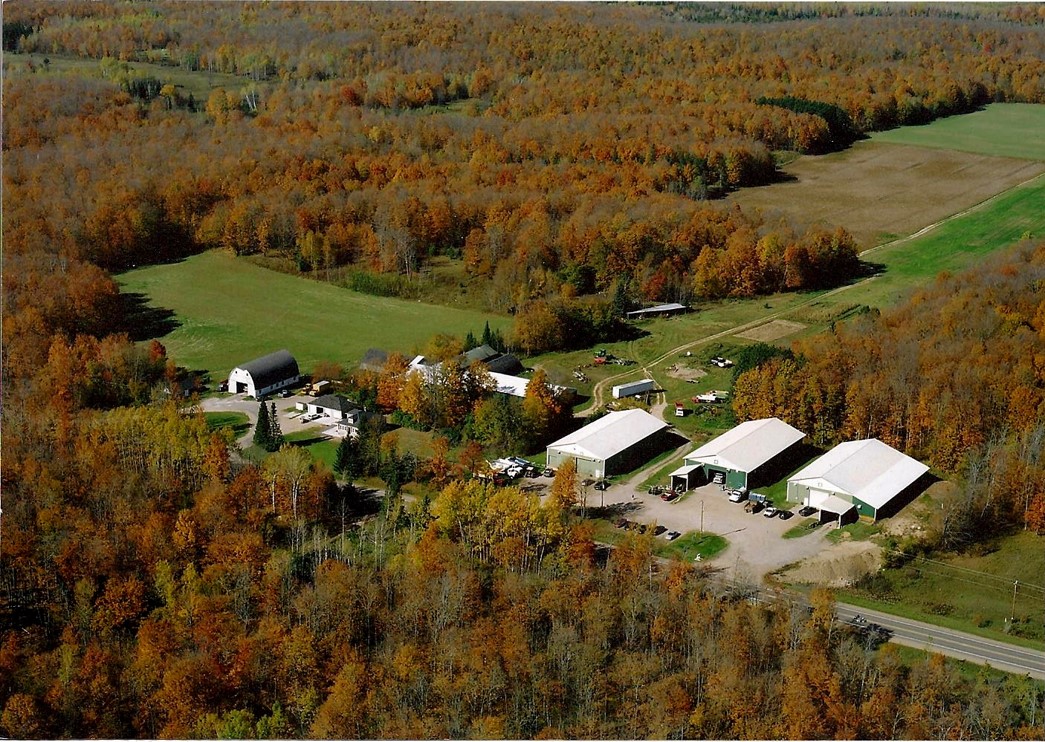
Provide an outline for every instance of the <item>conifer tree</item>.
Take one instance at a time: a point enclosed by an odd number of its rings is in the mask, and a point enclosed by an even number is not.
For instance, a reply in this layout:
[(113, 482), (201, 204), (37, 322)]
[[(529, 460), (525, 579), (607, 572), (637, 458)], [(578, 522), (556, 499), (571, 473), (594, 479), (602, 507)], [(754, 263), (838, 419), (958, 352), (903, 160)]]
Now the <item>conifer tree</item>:
[(253, 443), (266, 451), (271, 450), (271, 427), (269, 419), (268, 410), (264, 402), (259, 403), (258, 419), (255, 428), (253, 439)]
[(335, 455), (334, 471), (340, 478), (352, 481), (361, 474), (361, 463), (358, 443), (349, 434), (341, 440)]
[(268, 417), (269, 433), (269, 437), (267, 450), (271, 452), (279, 450), (285, 444), (285, 439), (282, 433), (275, 405), (273, 401), (270, 406), (270, 412)]

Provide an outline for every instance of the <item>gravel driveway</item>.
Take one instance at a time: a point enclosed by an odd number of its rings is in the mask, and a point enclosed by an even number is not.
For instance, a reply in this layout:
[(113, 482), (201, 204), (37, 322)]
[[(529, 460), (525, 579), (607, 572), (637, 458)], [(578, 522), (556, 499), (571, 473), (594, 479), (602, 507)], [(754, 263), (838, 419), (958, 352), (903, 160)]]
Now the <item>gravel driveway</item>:
[[(785, 540), (781, 535), (801, 520), (797, 515), (787, 520), (745, 512), (743, 503), (729, 503), (726, 493), (717, 485), (711, 484), (691, 490), (683, 499), (670, 503), (625, 485), (615, 485), (605, 491), (605, 505), (624, 504), (633, 506), (627, 517), (640, 522), (661, 524), (670, 530), (683, 532), (700, 530), (703, 519), (703, 530), (723, 536), (729, 543), (728, 548), (708, 561), (730, 572), (729, 577), (758, 583), (769, 573), (823, 551), (834, 546), (824, 536), (834, 527), (826, 524), (810, 535)], [(599, 505), (602, 493), (588, 492), (588, 506)]]

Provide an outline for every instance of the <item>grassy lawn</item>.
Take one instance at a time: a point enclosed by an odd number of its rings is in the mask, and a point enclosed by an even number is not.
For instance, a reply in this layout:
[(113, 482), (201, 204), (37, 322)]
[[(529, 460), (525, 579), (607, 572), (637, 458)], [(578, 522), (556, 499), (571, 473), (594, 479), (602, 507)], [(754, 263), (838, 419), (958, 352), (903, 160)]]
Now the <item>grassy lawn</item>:
[[(1004, 671), (950, 657), (944, 657), (945, 664), (958, 672), (961, 677), (971, 681), (983, 675), (1001, 681), (1012, 676)], [(905, 666), (912, 667), (926, 663), (932, 654), (928, 651), (893, 643), (882, 645), (881, 651), (888, 651), (896, 655)]]
[[(839, 594), (839, 599), (958, 629), (996, 638), (1033, 640), (1030, 646), (1042, 647), (1045, 640), (1043, 621), (1045, 617), (1045, 555), (1041, 538), (1031, 533), (1020, 533), (997, 541), (990, 553), (915, 559), (901, 567), (886, 569)], [(1008, 622), (1013, 606), (1014, 584), (1020, 582), (1016, 592), (1015, 611), (1016, 623), (1009, 629)]]
[(235, 438), (238, 438), (246, 433), (251, 427), (248, 415), (241, 412), (230, 411), (228, 412), (205, 412), (204, 416), (209, 427), (215, 430), (223, 428), (231, 428)]
[[(728, 545), (728, 541), (723, 537), (715, 534), (693, 531), (684, 534), (674, 541), (669, 542), (660, 537), (653, 538), (653, 550), (656, 555), (663, 558), (676, 558), (692, 562), (699, 555), (703, 560), (722, 552)], [(599, 518), (590, 520), (595, 526), (594, 539), (599, 542), (614, 545), (621, 543), (630, 532), (616, 527), (608, 520)]]
[(827, 539), (834, 543), (838, 543), (844, 540), (861, 541), (868, 540), (873, 536), (881, 532), (881, 526), (861, 521), (857, 521), (838, 529), (836, 529), (827, 535)]
[(1045, 161), (1045, 139), (1040, 135), (1045, 129), (1045, 106), (1030, 104), (993, 104), (970, 114), (939, 119), (925, 126), (909, 126), (873, 134), (871, 139), (883, 142), (962, 151), (990, 155)]
[(477, 312), (361, 294), (315, 281), (267, 270), (219, 251), (210, 251), (177, 263), (152, 266), (130, 271), (117, 277), (124, 292), (145, 294), (153, 307), (174, 310), (179, 326), (161, 339), (171, 355), (182, 366), (211, 371), (215, 378), (225, 375), (235, 365), (284, 347), (294, 354), (303, 370), (308, 370), (319, 360), (334, 360), (350, 366), (359, 360), (368, 348), (378, 347), (410, 353), (423, 345), (433, 334), (444, 332), (463, 337), (469, 330), (480, 334), (486, 321), (505, 332), (511, 320)]
[(819, 520), (815, 518), (806, 518), (790, 528), (783, 534), (782, 538), (788, 539), (802, 537), (816, 532), (820, 525)]
[(667, 558), (679, 558), (685, 561), (694, 561), (698, 555), (704, 560), (714, 556), (724, 550), (728, 544), (727, 540), (720, 535), (704, 532), (694, 531), (688, 532), (672, 542), (665, 542), (663, 546), (657, 546), (656, 553), (660, 556)]

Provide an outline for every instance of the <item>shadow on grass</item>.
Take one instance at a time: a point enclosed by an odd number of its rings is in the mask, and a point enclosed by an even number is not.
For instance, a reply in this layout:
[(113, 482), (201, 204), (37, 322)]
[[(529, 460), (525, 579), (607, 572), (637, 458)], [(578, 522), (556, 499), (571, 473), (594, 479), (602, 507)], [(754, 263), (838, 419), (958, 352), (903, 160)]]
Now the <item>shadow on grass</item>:
[(321, 435), (317, 435), (315, 436), (311, 436), (307, 438), (300, 438), (288, 439), (287, 442), (292, 445), (300, 447), (307, 447), (312, 445), (330, 440), (327, 436)]
[(126, 332), (132, 341), (141, 341), (164, 336), (181, 326), (173, 310), (148, 306), (149, 298), (140, 292), (120, 293), (117, 300), (117, 311), (120, 318), (118, 325), (120, 331)]

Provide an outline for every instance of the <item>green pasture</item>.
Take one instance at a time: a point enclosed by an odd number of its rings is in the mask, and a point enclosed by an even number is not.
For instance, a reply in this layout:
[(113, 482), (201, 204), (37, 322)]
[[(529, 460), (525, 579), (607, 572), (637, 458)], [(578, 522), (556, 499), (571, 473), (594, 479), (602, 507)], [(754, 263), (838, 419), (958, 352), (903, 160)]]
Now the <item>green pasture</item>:
[(914, 289), (932, 282), (941, 271), (956, 273), (973, 266), (992, 253), (1018, 243), (1024, 238), (1041, 238), (1045, 233), (1045, 176), (1040, 176), (1032, 181), (1001, 194), (982, 206), (941, 224), (922, 236), (886, 245), (864, 255), (863, 260), (882, 268), (881, 274), (865, 282), (850, 288), (825, 301), (824, 305), (857, 304), (884, 307), (897, 303)]
[(480, 334), (485, 323), (507, 332), (510, 319), (478, 312), (362, 294), (311, 280), (267, 270), (220, 251), (210, 251), (179, 262), (131, 270), (117, 277), (124, 293), (145, 295), (151, 308), (173, 310), (178, 327), (160, 338), (178, 365), (210, 371), (216, 378), (227, 374), (234, 366), (281, 348), (288, 348), (305, 372), (320, 360), (331, 360), (350, 366), (358, 362), (368, 348), (379, 347), (408, 354), (422, 347), (432, 335), (442, 332), (463, 337), (469, 331)]
[(973, 113), (940, 119), (923, 126), (908, 126), (873, 134), (871, 138), (881, 142), (960, 151), (986, 155), (1045, 161), (1045, 105), (1014, 104), (993, 104)]
[[(146, 62), (128, 62), (131, 72), (154, 77), (164, 83), (173, 83), (184, 97), (191, 93), (201, 107), (214, 89), (223, 88), (235, 93), (248, 85), (247, 78), (234, 75), (209, 71), (191, 71), (180, 67)], [(50, 54), (25, 54), (4, 52), (4, 73), (16, 76), (31, 75), (40, 77), (49, 76), (64, 76), (103, 79), (100, 60)], [(28, 66), (31, 61), (34, 71), (30, 72)], [(44, 64), (45, 57), (49, 62)]]
[[(928, 559), (916, 558), (897, 568), (886, 568), (838, 595), (840, 600), (982, 635), (1009, 640), (1023, 638), (1022, 643), (1041, 648), (1045, 638), (1045, 554), (1040, 537), (1030, 532), (1022, 532), (997, 540), (976, 553), (961, 555), (935, 555)], [(1015, 605), (1016, 623), (1011, 626), (1007, 623)]]

